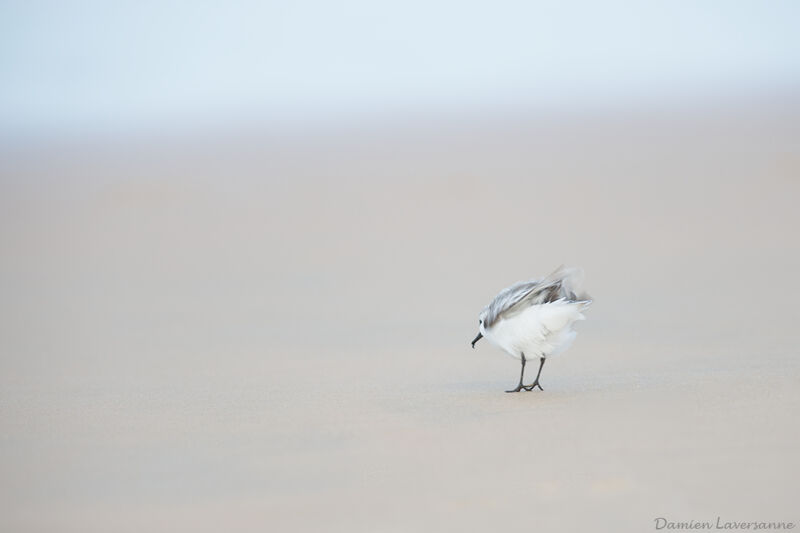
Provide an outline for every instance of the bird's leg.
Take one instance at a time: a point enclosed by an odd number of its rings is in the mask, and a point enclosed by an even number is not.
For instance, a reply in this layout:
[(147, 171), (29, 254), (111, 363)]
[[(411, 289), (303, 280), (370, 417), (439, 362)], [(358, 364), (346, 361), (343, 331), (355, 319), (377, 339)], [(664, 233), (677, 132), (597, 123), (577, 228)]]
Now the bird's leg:
[(542, 387), (539, 383), (539, 378), (545, 361), (545, 357), (540, 357), (540, 364), (538, 372), (536, 377), (533, 383), (529, 386), (523, 386), (524, 390), (531, 391), (536, 387), (543, 391)]
[(521, 371), (519, 383), (515, 389), (504, 391), (508, 393), (519, 392), (524, 388), (523, 381), (526, 359), (523, 352), (521, 355)]

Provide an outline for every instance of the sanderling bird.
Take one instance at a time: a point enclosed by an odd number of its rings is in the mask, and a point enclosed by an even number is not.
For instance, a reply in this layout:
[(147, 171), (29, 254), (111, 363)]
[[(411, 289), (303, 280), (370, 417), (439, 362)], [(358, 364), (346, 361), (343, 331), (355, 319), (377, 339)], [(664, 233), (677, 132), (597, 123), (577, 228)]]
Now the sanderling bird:
[[(576, 334), (572, 327), (576, 321), (586, 319), (581, 312), (593, 302), (585, 293), (579, 293), (583, 275), (581, 269), (562, 267), (543, 279), (519, 282), (501, 291), (479, 315), (479, 333), (472, 342), (472, 348), (483, 337), (515, 358), (521, 360), (521, 371), (519, 383), (516, 388), (505, 392), (531, 391), (536, 387), (543, 391), (539, 381), (546, 358), (564, 351), (573, 343)], [(526, 360), (539, 357), (540, 363), (536, 378), (530, 386), (523, 385)]]

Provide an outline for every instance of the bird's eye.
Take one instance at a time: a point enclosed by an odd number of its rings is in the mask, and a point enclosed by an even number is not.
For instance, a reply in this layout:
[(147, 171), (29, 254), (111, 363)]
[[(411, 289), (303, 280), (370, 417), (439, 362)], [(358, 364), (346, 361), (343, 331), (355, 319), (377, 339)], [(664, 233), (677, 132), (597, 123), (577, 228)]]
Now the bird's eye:
[(482, 318), (480, 321), (479, 319), (479, 324), (482, 324), (483, 323)]

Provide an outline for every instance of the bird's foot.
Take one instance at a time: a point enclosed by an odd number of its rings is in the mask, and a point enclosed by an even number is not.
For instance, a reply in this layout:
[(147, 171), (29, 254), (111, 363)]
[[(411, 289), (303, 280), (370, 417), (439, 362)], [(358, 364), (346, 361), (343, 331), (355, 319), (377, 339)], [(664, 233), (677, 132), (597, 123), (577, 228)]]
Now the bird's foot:
[(520, 392), (524, 387), (521, 382), (515, 389), (509, 390), (504, 391), (507, 393), (509, 393)]
[(533, 391), (537, 386), (542, 392), (543, 390), (538, 380), (535, 381), (535, 382), (528, 386), (524, 386), (521, 388), (523, 388), (527, 391)]

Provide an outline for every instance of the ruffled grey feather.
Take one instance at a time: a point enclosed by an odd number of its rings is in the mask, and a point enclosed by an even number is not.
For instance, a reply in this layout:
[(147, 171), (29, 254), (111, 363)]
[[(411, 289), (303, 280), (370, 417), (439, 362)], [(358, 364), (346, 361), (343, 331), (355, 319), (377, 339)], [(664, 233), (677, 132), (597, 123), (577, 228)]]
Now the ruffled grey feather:
[(511, 316), (531, 306), (544, 304), (561, 300), (576, 302), (584, 302), (588, 305), (591, 301), (590, 297), (584, 293), (578, 294), (582, 280), (582, 270), (575, 268), (566, 268), (562, 266), (545, 278), (534, 280), (519, 282), (501, 291), (481, 314), (484, 327), (489, 328), (499, 319)]

